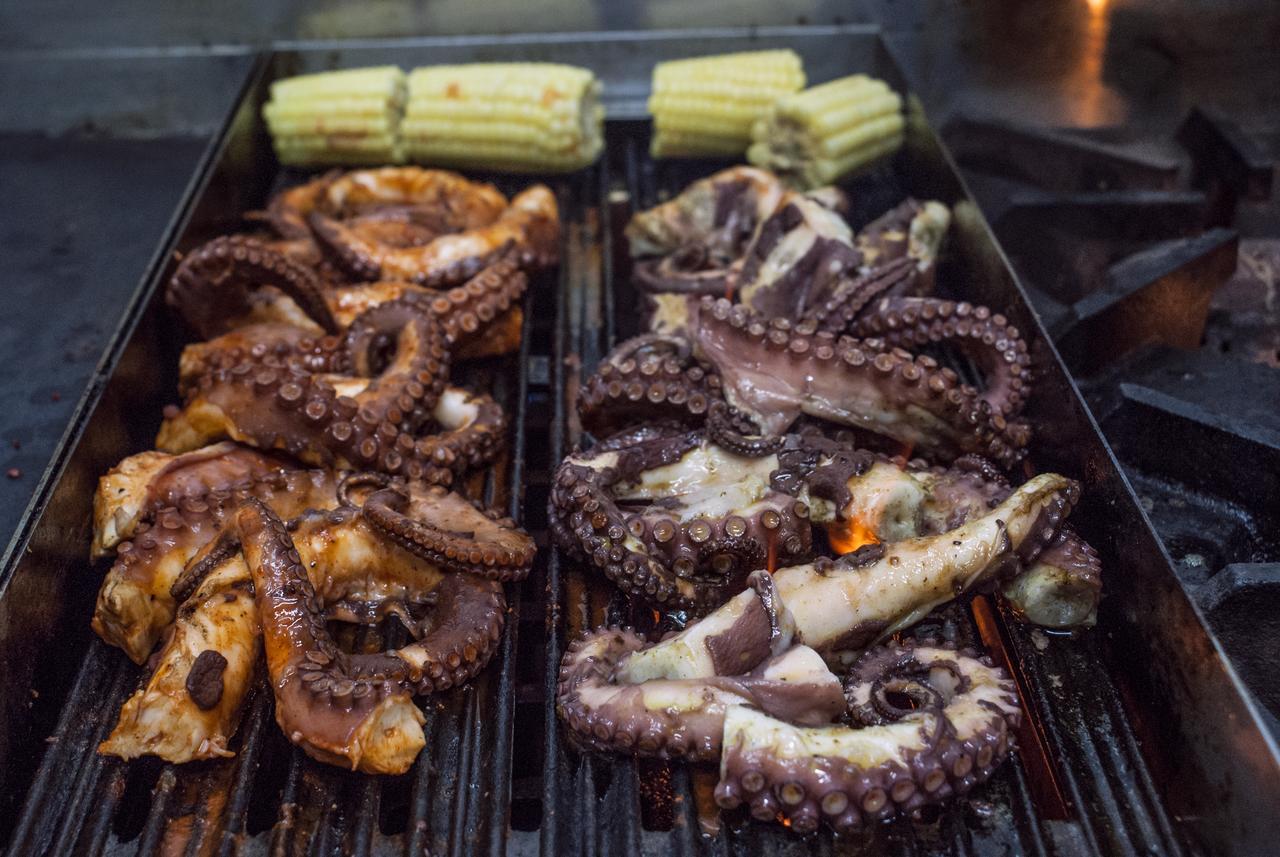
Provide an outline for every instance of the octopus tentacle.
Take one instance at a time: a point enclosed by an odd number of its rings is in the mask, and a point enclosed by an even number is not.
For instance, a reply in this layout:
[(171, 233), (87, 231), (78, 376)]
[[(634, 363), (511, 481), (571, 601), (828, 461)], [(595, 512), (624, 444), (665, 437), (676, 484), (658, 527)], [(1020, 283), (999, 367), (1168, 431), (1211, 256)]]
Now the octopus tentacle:
[(144, 663), (163, 631), (172, 621), (178, 602), (172, 591), (189, 560), (215, 539), (240, 501), (249, 496), (260, 498), (290, 517), (310, 507), (331, 508), (336, 502), (335, 474), (326, 469), (306, 469), (275, 456), (226, 443), (178, 456), (150, 452), (130, 457), (102, 478), (95, 499), (95, 543), (103, 554), (112, 547), (117, 554), (101, 585), (92, 625), (99, 637), (123, 649), (136, 663)]
[[(705, 610), (720, 603), (752, 568), (764, 565), (771, 552), (783, 563), (798, 561), (812, 549), (807, 505), (769, 485), (769, 474), (777, 463), (768, 459), (740, 459), (715, 447), (705, 447), (700, 433), (688, 432), (678, 436), (660, 436), (620, 448), (607, 447), (567, 458), (558, 470), (552, 488), (549, 510), (557, 536), (572, 553), (591, 562), (624, 591), (655, 603)], [(669, 495), (674, 484), (682, 486), (683, 497), (665, 506), (651, 503), (646, 509), (626, 506)]]
[(323, 205), (325, 194), (341, 174), (341, 170), (332, 170), (313, 180), (286, 189), (272, 196), (264, 213), (267, 221), (275, 232), (284, 240), (312, 239), (311, 232), (306, 220), (308, 214)]
[(980, 396), (995, 412), (1010, 418), (1020, 413), (1030, 393), (1030, 358), (1026, 343), (1019, 331), (1001, 314), (993, 314), (986, 307), (932, 298), (895, 297), (882, 299), (870, 310), (857, 319), (848, 330), (852, 335), (860, 337), (880, 337), (889, 347), (900, 347), (910, 350), (926, 344), (949, 343), (972, 361), (982, 373), (985, 384)]
[(412, 450), (412, 457), (405, 469), (409, 476), (444, 485), (451, 485), (458, 474), (485, 466), (494, 460), (503, 445), (507, 427), (506, 417), (500, 406), (489, 396), (451, 387), (446, 389), (431, 414), (431, 433), (415, 438)]
[(339, 264), (354, 276), (365, 280), (398, 279), (429, 286), (460, 282), (476, 274), (489, 264), (509, 252), (508, 243), (513, 244), (522, 264), (528, 267), (543, 267), (553, 263), (558, 256), (559, 224), (555, 197), (546, 186), (537, 185), (522, 192), (491, 223), (454, 234), (444, 235), (422, 246), (404, 248), (388, 246), (369, 240), (339, 220), (314, 211), (309, 217), (309, 224), (318, 238), (335, 256)]
[(426, 490), (421, 498), (412, 498), (402, 491), (391, 487), (376, 491), (365, 500), (362, 509), (369, 522), (406, 550), (446, 570), (469, 573), (504, 582), (524, 579), (530, 570), (535, 552), (534, 541), (511, 520), (492, 516), (460, 496), (436, 485)]
[(776, 453), (782, 448), (785, 438), (781, 436), (760, 436), (754, 422), (748, 415), (733, 408), (723, 401), (715, 401), (710, 406), (706, 422), (706, 429), (709, 439), (735, 454), (748, 457), (758, 458)]
[(577, 405), (583, 426), (594, 433), (605, 434), (629, 424), (661, 421), (665, 419), (696, 424), (703, 421), (711, 404), (719, 398), (720, 380), (702, 365), (691, 360), (689, 341), (682, 338), (657, 334), (646, 334), (620, 343), (579, 390)]
[(442, 292), (426, 289), (409, 283), (386, 281), (344, 287), (331, 291), (329, 299), (333, 313), (340, 323), (355, 326), (361, 313), (375, 306), (384, 306), (390, 303), (432, 313), (439, 319), (455, 353), (476, 347), (477, 341), (485, 338), (517, 304), (527, 289), (528, 277), (519, 268), (514, 254), (508, 254), (493, 262), (465, 283)]
[[(780, 817), (800, 834), (814, 831), (823, 821), (841, 833), (968, 791), (987, 779), (1010, 752), (1021, 714), (1013, 681), (987, 658), (928, 641), (886, 647), (867, 653), (852, 669), (844, 687), (854, 725), (799, 726), (746, 706), (730, 707), (724, 718), (720, 781), (715, 790), (716, 803), (727, 809), (747, 804), (756, 819), (772, 821)], [(921, 706), (904, 710), (886, 702), (889, 691), (911, 696)]]
[(255, 239), (242, 236), (222, 236), (196, 248), (184, 257), (169, 282), (166, 292), (166, 302), (180, 313), (201, 338), (207, 339), (225, 332), (235, 326), (235, 320), (251, 313), (250, 291), (262, 285), (273, 286), (291, 298), (306, 316), (326, 332), (335, 332), (336, 324), (325, 301), (320, 282), (312, 270)]
[(899, 349), (884, 350), (882, 343), (844, 339), (818, 331), (812, 320), (794, 324), (785, 319), (765, 320), (727, 301), (702, 298), (696, 309), (695, 340), (698, 356), (715, 367), (726, 402), (754, 417), (767, 433), (782, 433), (803, 413), (884, 435), (927, 452), (957, 457), (967, 453), (983, 454), (1008, 466), (1020, 459), (1029, 437), (1029, 426), (997, 413), (970, 388), (960, 385), (954, 372)]
[(1096, 621), (1097, 608), (1101, 597), (1101, 562), (1096, 550), (1086, 542), (1069, 526), (1064, 526), (1055, 541), (1048, 545), (1024, 572), (1002, 586), (1003, 597), (1023, 619), (1038, 625), (1054, 628), (1067, 628), (1093, 625)]
[(871, 302), (901, 287), (913, 278), (916, 273), (914, 263), (905, 257), (885, 263), (856, 278), (847, 279), (834, 289), (829, 297), (819, 305), (812, 308), (805, 316), (817, 323), (819, 331), (838, 333), (848, 330), (854, 319), (858, 317)]
[(236, 522), (247, 563), (251, 571), (271, 682), (276, 698), (276, 719), (285, 734), (315, 759), (364, 771), (398, 773), (406, 772), (425, 743), (422, 715), (403, 686), (394, 680), (372, 680), (354, 677), (345, 662), (347, 656), (336, 647), (325, 626), (318, 597), (284, 524), (263, 504), (249, 500), (237, 511)]
[[(396, 354), (375, 377), (318, 375), (296, 361), (271, 354), (259, 359), (250, 356), (233, 365), (202, 376), (183, 410), (168, 415), (156, 442), (160, 449), (179, 451), (227, 436), (258, 447), (283, 449), (308, 462), (350, 469), (375, 468), (393, 473), (402, 472), (414, 450), (414, 436), (402, 429), (413, 426), (436, 402), (442, 389), (448, 358), (443, 330), (430, 314), (416, 313), (398, 330)], [(353, 363), (376, 370), (380, 361), (367, 347), (375, 340), (358, 332), (346, 344)], [(403, 319), (388, 312), (397, 323)]]

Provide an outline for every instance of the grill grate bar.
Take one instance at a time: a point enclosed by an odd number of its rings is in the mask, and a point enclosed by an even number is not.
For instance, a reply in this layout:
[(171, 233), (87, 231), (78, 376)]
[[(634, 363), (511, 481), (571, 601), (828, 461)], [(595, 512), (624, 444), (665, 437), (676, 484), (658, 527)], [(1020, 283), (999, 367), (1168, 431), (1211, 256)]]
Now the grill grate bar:
[[(237, 765), (228, 797), (225, 821), (221, 827), (218, 857), (229, 857), (236, 847), (238, 838), (245, 832), (250, 798), (260, 763), (266, 727), (270, 713), (269, 696), (264, 686), (256, 690), (247, 718), (245, 737), (237, 757)], [(196, 852), (188, 848), (189, 853), (200, 853), (204, 837), (214, 826), (210, 824), (204, 828), (205, 832), (196, 843)]]

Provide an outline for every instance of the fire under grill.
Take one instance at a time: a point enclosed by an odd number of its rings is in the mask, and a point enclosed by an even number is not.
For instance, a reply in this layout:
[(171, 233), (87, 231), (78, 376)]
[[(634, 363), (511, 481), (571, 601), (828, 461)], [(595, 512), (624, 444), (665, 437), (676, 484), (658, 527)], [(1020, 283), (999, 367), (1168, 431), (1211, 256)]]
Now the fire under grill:
[[(568, 639), (603, 622), (637, 625), (642, 630), (666, 630), (669, 618), (627, 605), (610, 584), (567, 560), (554, 547), (548, 533), (546, 499), (555, 465), (582, 439), (573, 404), (580, 373), (590, 371), (614, 343), (636, 331), (635, 296), (629, 284), (621, 230), (633, 210), (655, 204), (716, 167), (673, 165), (648, 159), (647, 123), (610, 121), (607, 157), (592, 170), (546, 180), (556, 190), (564, 223), (560, 270), (532, 282), (525, 304), (525, 334), (519, 355), (470, 367), (462, 383), (490, 391), (511, 417), (508, 457), (469, 488), (506, 508), (536, 537), (540, 549), (532, 577), (508, 589), (509, 615), (501, 646), (489, 667), (467, 687), (423, 700), (428, 744), (413, 769), (399, 778), (356, 775), (311, 761), (280, 734), (264, 683), (247, 704), (235, 758), (176, 767), (152, 759), (127, 763), (94, 752), (142, 673), (87, 632), (98, 573), (83, 560), (85, 539), (63, 537), (63, 573), (77, 579), (64, 600), (72, 667), (35, 680), (43, 695), (23, 702), (28, 712), (25, 730), (9, 726), (6, 740), (11, 761), (0, 794), (0, 842), (14, 855), (1189, 855), (1218, 850), (1236, 836), (1266, 837), (1271, 796), (1248, 775), (1224, 784), (1214, 778), (1234, 764), (1234, 753), (1256, 758), (1256, 782), (1264, 782), (1271, 752), (1115, 470), (1114, 461), (1077, 404), (1070, 382), (1042, 342), (1039, 358), (1048, 361), (1044, 404), (1031, 417), (1047, 427), (1037, 467), (1062, 469), (1086, 482), (1078, 524), (1100, 551), (1116, 582), (1096, 630), (1078, 636), (1052, 635), (1015, 623), (993, 599), (979, 597), (926, 618), (913, 632), (985, 647), (1016, 676), (1027, 716), (1019, 733), (1019, 749), (988, 784), (957, 800), (848, 838), (804, 837), (718, 809), (712, 799), (715, 768), (580, 753), (566, 741), (553, 707), (560, 659)], [(142, 366), (175, 366), (179, 342), (150, 343), (169, 328), (158, 299), (138, 310), (137, 327), (92, 418), (129, 425), (104, 439), (105, 449), (76, 453), (49, 509), (64, 491), (91, 492), (96, 475), (126, 453), (145, 447), (155, 428), (123, 413), (153, 413), (173, 393), (172, 367), (144, 393), (112, 404), (112, 392)], [(959, 201), (951, 168), (925, 129), (919, 149), (851, 186), (855, 227), (911, 193)], [(196, 243), (231, 213), (252, 208), (282, 181), (269, 158), (237, 175), (224, 156), (173, 230), (182, 247)], [(990, 273), (989, 293), (971, 297), (1002, 307), (1027, 331), (1035, 327), (997, 252), (983, 248), (985, 229), (972, 210), (956, 212), (960, 228), (939, 282), (980, 280), (947, 276), (976, 270)], [(268, 71), (278, 74), (295, 59), (262, 64), (227, 139), (252, 139), (265, 152), (261, 129), (251, 130)], [(806, 56), (848, 48), (887, 63), (874, 35), (839, 28), (799, 48)], [(594, 42), (505, 47), (520, 56), (592, 63)], [(1159, 614), (1169, 639), (1151, 637), (1135, 603)], [(352, 646), (378, 646), (393, 629), (373, 629), (348, 642)], [(1178, 641), (1195, 650), (1195, 678), (1180, 678), (1188, 667)], [(385, 56), (381, 49), (340, 59), (346, 66)], [(722, 37), (724, 51), (754, 43), (742, 34)], [(675, 54), (707, 50), (704, 42), (661, 48)], [(1230, 735), (1215, 726), (1214, 715), (1238, 726)], [(152, 299), (164, 260), (152, 271)], [(86, 535), (83, 520), (63, 531)]]

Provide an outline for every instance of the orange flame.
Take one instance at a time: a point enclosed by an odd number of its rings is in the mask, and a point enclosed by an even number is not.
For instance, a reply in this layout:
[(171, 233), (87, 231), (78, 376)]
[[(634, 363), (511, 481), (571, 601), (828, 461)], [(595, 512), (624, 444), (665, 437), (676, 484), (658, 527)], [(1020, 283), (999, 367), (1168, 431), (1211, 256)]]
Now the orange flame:
[(856, 517), (847, 521), (837, 520), (827, 526), (828, 540), (833, 550), (842, 555), (856, 550), (864, 545), (878, 543), (880, 540), (873, 529), (860, 519)]

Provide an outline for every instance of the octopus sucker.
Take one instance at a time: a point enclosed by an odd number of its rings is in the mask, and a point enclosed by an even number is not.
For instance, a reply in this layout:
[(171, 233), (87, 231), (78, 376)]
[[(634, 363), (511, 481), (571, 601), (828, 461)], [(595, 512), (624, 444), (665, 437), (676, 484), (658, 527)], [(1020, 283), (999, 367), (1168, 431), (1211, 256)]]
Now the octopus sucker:
[(95, 543), (104, 553), (113, 547), (117, 556), (103, 579), (92, 624), (95, 631), (107, 642), (120, 647), (137, 663), (145, 662), (178, 606), (171, 589), (190, 560), (219, 535), (238, 503), (246, 497), (261, 498), (289, 518), (309, 508), (331, 508), (337, 504), (337, 479), (331, 471), (306, 467), (277, 456), (227, 442), (179, 455), (149, 452), (130, 457), (104, 476), (95, 495)]
[[(177, 453), (225, 437), (265, 449), (279, 449), (312, 464), (350, 469), (381, 467), (396, 473), (406, 458), (400, 436), (410, 430), (434, 407), (444, 387), (449, 357), (444, 331), (432, 314), (420, 311), (399, 312), (399, 307), (380, 305), (361, 315), (367, 321), (349, 333), (342, 349), (346, 358), (335, 366), (331, 358), (309, 366), (305, 356), (265, 349), (268, 353), (243, 355), (238, 361), (203, 376), (188, 395), (184, 408), (166, 418), (157, 439), (157, 448)], [(353, 374), (315, 372), (340, 366)], [(379, 345), (394, 341), (392, 354)]]
[[(413, 694), (442, 691), (467, 681), (486, 665), (495, 650), (505, 619), (506, 604), (499, 582), (473, 574), (450, 572), (421, 558), (371, 524), (367, 512), (350, 508), (296, 522), (292, 531), (261, 502), (247, 499), (236, 512), (235, 525), (253, 583), (279, 725), (291, 740), (317, 759), (371, 773), (403, 773), (424, 745), (422, 714), (412, 702)], [(327, 628), (325, 604), (343, 598), (360, 601), (410, 598), (430, 591), (432, 619), (414, 629), (416, 640), (403, 648), (375, 653), (348, 653), (339, 649)], [(366, 509), (387, 489), (378, 489), (365, 500)]]
[(459, 232), (443, 235), (421, 246), (407, 247), (391, 246), (360, 234), (347, 223), (317, 211), (309, 215), (308, 222), (314, 234), (351, 276), (366, 281), (385, 279), (401, 280), (427, 286), (457, 284), (473, 276), (514, 247), (522, 264), (529, 267), (545, 267), (554, 263), (558, 256), (559, 230), (558, 209), (554, 195), (546, 186), (537, 185), (522, 191), (489, 223)]
[[(1003, 671), (974, 656), (928, 640), (872, 650), (852, 667), (844, 684), (850, 724), (798, 725), (745, 705), (731, 707), (725, 714), (716, 803), (729, 810), (746, 804), (755, 818), (772, 821), (779, 816), (798, 833), (810, 833), (823, 823), (842, 833), (966, 792), (989, 778), (1010, 752), (1021, 716), (1014, 684)], [(890, 701), (891, 693), (910, 698), (913, 706), (903, 709)]]
[(313, 270), (263, 242), (244, 236), (221, 236), (187, 253), (169, 282), (165, 301), (179, 311), (197, 334), (206, 339), (226, 332), (252, 313), (251, 292), (262, 286), (271, 286), (290, 298), (310, 320), (325, 332), (336, 332), (336, 324), (325, 302), (321, 283)]

